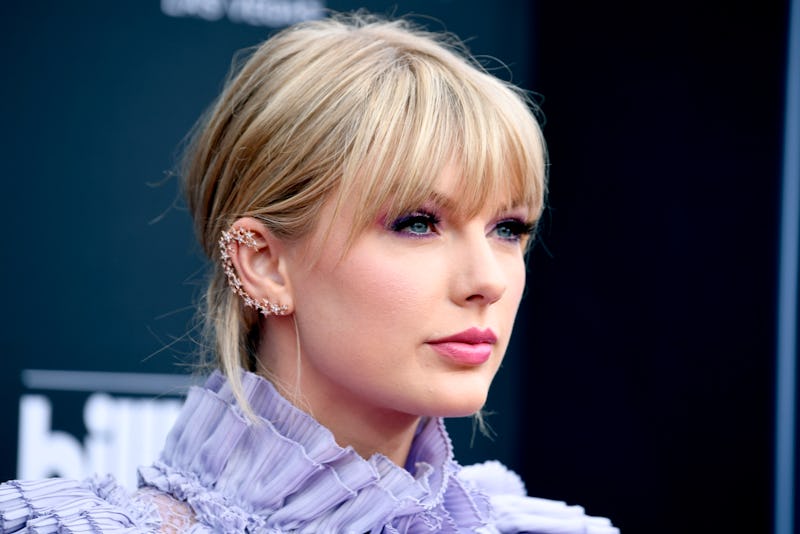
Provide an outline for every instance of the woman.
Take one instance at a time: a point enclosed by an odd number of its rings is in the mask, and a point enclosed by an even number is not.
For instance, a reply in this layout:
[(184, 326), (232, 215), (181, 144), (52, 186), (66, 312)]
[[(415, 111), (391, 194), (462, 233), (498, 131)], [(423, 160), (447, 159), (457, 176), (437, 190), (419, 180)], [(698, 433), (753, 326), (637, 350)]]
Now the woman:
[(455, 461), (441, 417), (478, 414), (505, 352), (525, 281), (525, 250), (544, 203), (545, 157), (540, 129), (520, 92), (491, 76), (437, 36), (412, 29), (407, 23), (352, 16), (300, 24), (281, 32), (258, 48), (230, 81), (208, 116), (199, 124), (185, 160), (184, 185), (198, 235), (215, 268), (205, 299), (205, 321), (218, 367), (204, 388), (193, 389), (158, 461), (140, 470), (140, 490), (130, 498), (111, 480), (12, 482), (0, 488), (0, 532), (14, 532), (27, 526), (37, 532), (73, 531), (248, 532), (617, 532), (607, 520), (584, 516), (580, 508), (527, 497), (520, 479), (496, 462), (462, 469)]

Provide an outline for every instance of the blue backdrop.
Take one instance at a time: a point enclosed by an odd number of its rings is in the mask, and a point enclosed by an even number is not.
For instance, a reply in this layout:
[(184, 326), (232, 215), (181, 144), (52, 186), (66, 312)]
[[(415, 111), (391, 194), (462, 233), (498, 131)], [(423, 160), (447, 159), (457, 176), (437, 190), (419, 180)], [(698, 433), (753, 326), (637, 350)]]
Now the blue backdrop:
[(550, 203), (530, 265), (528, 287), (510, 350), (488, 402), (497, 439), (471, 438), (470, 420), (451, 421), (457, 457), (465, 463), (496, 457), (522, 473), (531, 494), (583, 504), (590, 514), (608, 515), (626, 532), (768, 532), (771, 527), (776, 266), (787, 3), (753, 6), (746, 2), (726, 2), (724, 8), (683, 1), (660, 5), (507, 1), (162, 0), (115, 2), (21, 2), (5, 6), (0, 25), (2, 62), (0, 152), (4, 183), (3, 214), (7, 224), (0, 271), (3, 305), (0, 320), (0, 413), (5, 428), (0, 445), (0, 478), (111, 470), (133, 485), (131, 465), (151, 460), (185, 389), (194, 359), (193, 305), (201, 289), (205, 267), (171, 173), (182, 138), (220, 89), (234, 52), (262, 41), (277, 27), (328, 8), (344, 11), (362, 6), (379, 13), (419, 13), (432, 30), (449, 30), (466, 39), (474, 54), (495, 56), (510, 66), (496, 73), (544, 95), (545, 131), (552, 157)]

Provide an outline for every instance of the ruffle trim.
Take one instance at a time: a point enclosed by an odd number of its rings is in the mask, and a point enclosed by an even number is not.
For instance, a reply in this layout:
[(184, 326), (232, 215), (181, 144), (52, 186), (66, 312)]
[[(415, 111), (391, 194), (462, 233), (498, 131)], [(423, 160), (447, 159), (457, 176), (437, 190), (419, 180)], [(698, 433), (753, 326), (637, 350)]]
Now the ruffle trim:
[(109, 475), (80, 481), (65, 479), (47, 479), (32, 481), (13, 481), (0, 485), (0, 534), (23, 531), (35, 534), (68, 533), (103, 533), (136, 534), (157, 532), (160, 526), (160, 517), (156, 508), (148, 503), (141, 502), (131, 497), (124, 488), (118, 485)]
[(490, 461), (465, 467), (457, 475), (469, 488), (489, 496), (492, 511), (491, 515), (492, 525), (479, 531), (488, 534), (506, 534), (523, 532), (534, 534), (619, 534), (619, 529), (615, 528), (609, 519), (601, 517), (587, 516), (582, 506), (570, 506), (564, 502), (527, 496), (524, 484), (518, 475), (497, 461)]
[(410, 472), (397, 466), (380, 454), (364, 460), (351, 448), (338, 446), (330, 431), (278, 394), (271, 383), (251, 373), (243, 373), (242, 381), (246, 398), (259, 418), (260, 424), (252, 424), (237, 407), (227, 381), (219, 372), (212, 374), (204, 388), (193, 388), (169, 437), (159, 462), (139, 471), (140, 485), (151, 486), (187, 502), (193, 508), (198, 521), (217, 531), (281, 532), (288, 530), (299, 532), (454, 532), (473, 531), (489, 520), (489, 501), (477, 491), (471, 489), (455, 476), (460, 468), (453, 459), (452, 447), (441, 419), (428, 419), (420, 429), (409, 456)]

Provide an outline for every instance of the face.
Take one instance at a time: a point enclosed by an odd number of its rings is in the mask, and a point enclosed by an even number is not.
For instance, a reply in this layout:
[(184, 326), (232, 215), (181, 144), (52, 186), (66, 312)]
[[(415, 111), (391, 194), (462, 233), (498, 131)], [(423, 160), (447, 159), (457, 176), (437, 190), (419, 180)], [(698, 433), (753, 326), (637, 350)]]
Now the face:
[[(464, 416), (475, 412), (483, 406), (492, 380), (505, 353), (525, 282), (524, 243), (530, 231), (526, 207), (508, 208), (489, 206), (479, 215), (468, 219), (457, 217), (448, 206), (458, 201), (459, 169), (448, 166), (436, 182), (436, 198), (394, 221), (377, 220), (342, 253), (351, 230), (354, 206), (349, 206), (325, 227), (318, 228), (305, 245), (289, 253), (289, 269), (301, 349), (302, 393), (313, 405), (334, 405), (340, 409), (374, 409), (379, 412), (429, 416)], [(319, 252), (318, 262), (310, 263), (306, 251)], [(329, 206), (319, 220), (328, 221), (333, 208)]]

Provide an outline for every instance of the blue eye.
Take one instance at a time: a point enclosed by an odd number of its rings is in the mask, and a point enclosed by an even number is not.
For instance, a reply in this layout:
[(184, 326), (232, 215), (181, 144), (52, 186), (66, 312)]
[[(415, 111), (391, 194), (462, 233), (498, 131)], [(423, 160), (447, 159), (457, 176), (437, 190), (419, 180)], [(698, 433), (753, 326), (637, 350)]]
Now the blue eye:
[(390, 229), (395, 232), (415, 236), (423, 236), (435, 233), (440, 220), (434, 215), (430, 213), (420, 212), (414, 212), (400, 217), (390, 225)]
[(509, 219), (498, 222), (493, 230), (500, 239), (508, 241), (517, 242), (529, 236), (533, 232), (534, 225), (517, 219)]

